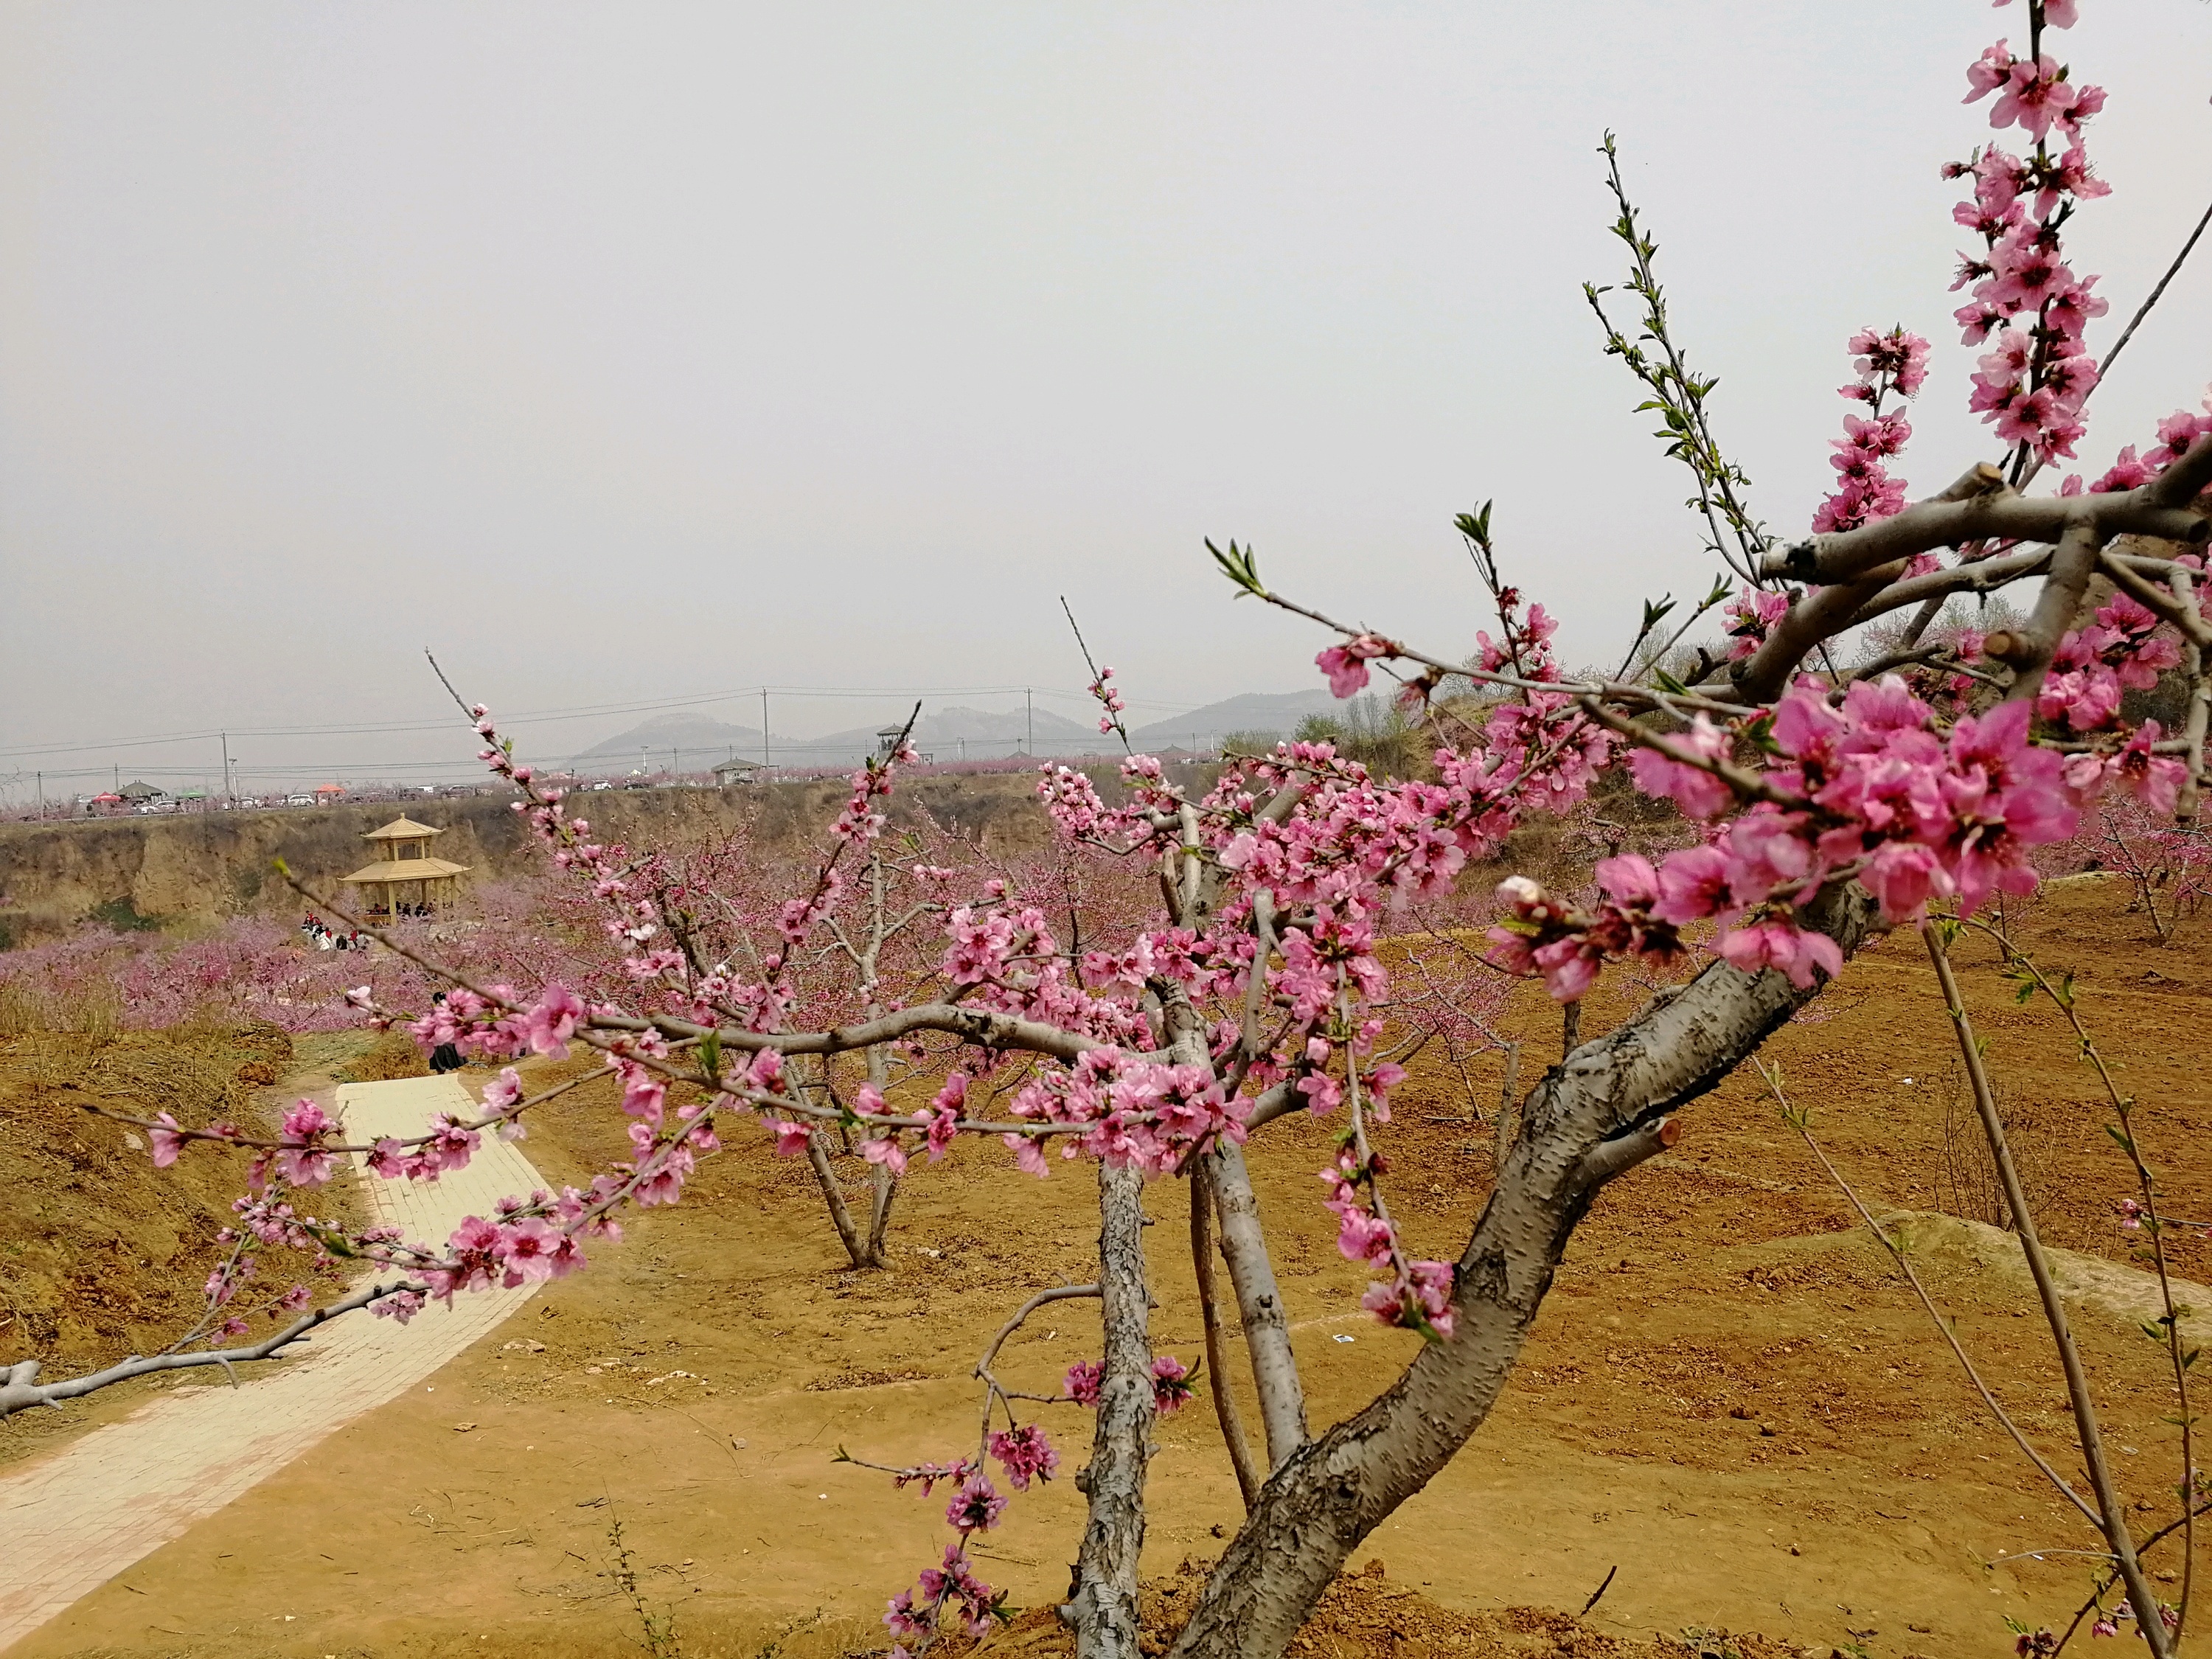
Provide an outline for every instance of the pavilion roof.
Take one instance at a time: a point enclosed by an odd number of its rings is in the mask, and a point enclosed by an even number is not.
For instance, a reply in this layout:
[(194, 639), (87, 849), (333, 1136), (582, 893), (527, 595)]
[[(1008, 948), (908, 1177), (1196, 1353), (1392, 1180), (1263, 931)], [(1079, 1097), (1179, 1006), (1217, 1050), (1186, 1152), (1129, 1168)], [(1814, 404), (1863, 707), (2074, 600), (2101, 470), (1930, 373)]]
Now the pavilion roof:
[(342, 882), (363, 884), (387, 884), (457, 876), (468, 871), (471, 867), (434, 858), (413, 859), (378, 860), (340, 878)]
[(368, 833), (362, 838), (374, 841), (398, 841), (432, 836), (443, 833), (441, 830), (417, 823), (404, 816), (376, 830)]

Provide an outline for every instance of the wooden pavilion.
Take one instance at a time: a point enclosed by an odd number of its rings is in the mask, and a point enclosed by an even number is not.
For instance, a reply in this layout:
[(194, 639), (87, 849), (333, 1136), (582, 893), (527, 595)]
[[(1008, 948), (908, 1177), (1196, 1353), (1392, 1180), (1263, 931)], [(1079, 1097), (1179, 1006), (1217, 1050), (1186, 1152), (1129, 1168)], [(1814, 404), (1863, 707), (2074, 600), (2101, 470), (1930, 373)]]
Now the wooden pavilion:
[(458, 897), (457, 878), (471, 868), (429, 855), (429, 840), (443, 831), (402, 817), (363, 836), (376, 846), (375, 860), (341, 880), (362, 887), (364, 913), (371, 920), (387, 921), (398, 916), (434, 915), (453, 904)]

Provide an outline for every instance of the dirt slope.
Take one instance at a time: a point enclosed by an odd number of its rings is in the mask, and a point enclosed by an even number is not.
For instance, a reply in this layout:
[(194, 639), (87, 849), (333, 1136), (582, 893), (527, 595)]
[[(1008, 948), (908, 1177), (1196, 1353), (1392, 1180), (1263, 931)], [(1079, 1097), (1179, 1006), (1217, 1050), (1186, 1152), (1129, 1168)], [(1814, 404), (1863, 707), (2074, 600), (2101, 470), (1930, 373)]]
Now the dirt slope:
[[(748, 1154), (709, 1162), (680, 1209), (647, 1216), (498, 1344), (471, 1353), (410, 1398), (380, 1409), (21, 1644), (19, 1655), (562, 1655), (636, 1650), (639, 1621), (612, 1577), (611, 1522), (621, 1521), (649, 1608), (674, 1607), (685, 1653), (835, 1655), (882, 1644), (873, 1618), (942, 1543), (941, 1508), (831, 1456), (903, 1463), (973, 1445), (975, 1356), (1025, 1291), (1086, 1273), (1097, 1220), (1086, 1170), (1013, 1179), (995, 1149), (965, 1149), (908, 1183), (888, 1273), (844, 1272), (803, 1167)], [(1905, 1289), (1748, 1076), (1693, 1106), (1680, 1146), (1606, 1194), (1582, 1231), (1499, 1410), (1449, 1468), (1369, 1540), (1408, 1611), (1329, 1611), (1307, 1650), (1335, 1659), (1380, 1650), (1372, 1622), (1418, 1616), (1392, 1653), (1623, 1652), (1604, 1644), (1729, 1628), (1784, 1645), (1732, 1651), (1998, 1656), (2012, 1649), (2003, 1618), (2064, 1623), (2083, 1591), (2081, 1561), (2031, 1553), (2090, 1545), (1983, 1413)], [(1929, 1211), (1947, 1201), (1946, 1023), (1924, 961), (1908, 939), (1863, 956), (1820, 1008), (1772, 1044), (1826, 1149), (1879, 1206)], [(2095, 882), (2067, 884), (2020, 925), (2020, 937), (2055, 965), (2075, 967), (2084, 1012), (2142, 1101), (2142, 1135), (2180, 1215), (2212, 1217), (2212, 1168), (2201, 1155), (2212, 1101), (2185, 1042), (2212, 1011), (2212, 973), (2193, 934), (2162, 947)], [(2004, 1087), (2036, 1124), (2043, 1222), (2056, 1242), (2119, 1264), (2133, 1240), (2113, 1224), (2125, 1174), (2070, 1037), (2038, 1008), (2019, 1009), (1984, 951), (1964, 974)], [(1255, 1155), (1316, 1422), (1334, 1421), (1387, 1385), (1413, 1346), (1357, 1311), (1362, 1278), (1338, 1255), (1316, 1197), (1328, 1127), (1290, 1120), (1260, 1138)], [(1950, 1243), (1923, 1252), (1928, 1277), (2002, 1397), (2047, 1448), (2063, 1446), (2065, 1408), (2043, 1334), (2003, 1255)], [(1397, 1205), (1425, 1253), (1455, 1253), (1487, 1188), (1491, 1141), (1441, 1076), (1425, 1076), (1385, 1132)], [(2172, 1478), (2171, 1387), (2130, 1316), (2089, 1303), (2079, 1316), (2123, 1474), (2150, 1519)], [(1239, 1518), (1235, 1488), (1204, 1400), (1160, 1423), (1146, 1571), (1210, 1557)], [(1060, 1595), (1080, 1521), (1081, 1414), (1048, 1407), (1064, 1478), (1017, 1501), (990, 1542), (983, 1575), (1031, 1608)], [(1158, 1347), (1197, 1355), (1183, 1191), (1164, 1184), (1148, 1194)], [(575, 1176), (621, 1144), (623, 1121), (598, 1084), (558, 1102), (527, 1148), (550, 1177)], [(1077, 1307), (1035, 1322), (1010, 1344), (1006, 1370), (1041, 1393), (1098, 1345), (1095, 1317)], [(1557, 1012), (1531, 998), (1516, 1013), (1536, 1063), (1556, 1056)], [(2212, 1247), (2194, 1235), (2175, 1243), (2182, 1272), (2212, 1279)], [(1560, 1624), (1613, 1573), (1581, 1632)], [(1586, 1031), (1623, 1012), (1595, 999)]]
[[(304, 881), (329, 884), (368, 860), (361, 836), (398, 816), (402, 808), (391, 803), (203, 815), (188, 813), (74, 822), (0, 823), (0, 950), (51, 935), (98, 911), (119, 925), (140, 919), (165, 927), (297, 907), (298, 901), (271, 873), (279, 857)], [(837, 780), (750, 787), (612, 790), (580, 796), (577, 806), (600, 835), (640, 845), (666, 845), (722, 836), (757, 815), (761, 835), (773, 843), (818, 837), (842, 805), (848, 787)], [(922, 811), (990, 848), (1041, 845), (1049, 828), (1034, 798), (1035, 776), (1026, 773), (936, 775), (902, 780), (890, 810), (895, 823)], [(491, 877), (539, 874), (544, 863), (503, 796), (490, 795), (407, 805), (406, 813), (441, 830), (438, 854)], [(1111, 768), (1094, 768), (1109, 797), (1120, 793)], [(1208, 768), (1188, 769), (1201, 785)]]
[[(223, 1120), (265, 1129), (291, 1097), (283, 1085), (304, 1091), (327, 1081), (326, 1068), (368, 1044), (361, 1035), (294, 1039), (273, 1025), (88, 1035), (40, 1034), (0, 1042), (0, 1363), (36, 1356), (54, 1376), (75, 1374), (167, 1346), (201, 1314), (201, 1285), (222, 1252), (215, 1241), (241, 1187), (241, 1165), (214, 1158), (185, 1158), (169, 1170), (156, 1170), (138, 1131), (82, 1109), (88, 1103), (144, 1117), (166, 1110), (188, 1127)], [(131, 1405), (152, 1382), (110, 1389), (73, 1413), (29, 1413), (0, 1422), (0, 1468)], [(343, 1218), (353, 1210), (349, 1184), (332, 1188), (324, 1212)]]

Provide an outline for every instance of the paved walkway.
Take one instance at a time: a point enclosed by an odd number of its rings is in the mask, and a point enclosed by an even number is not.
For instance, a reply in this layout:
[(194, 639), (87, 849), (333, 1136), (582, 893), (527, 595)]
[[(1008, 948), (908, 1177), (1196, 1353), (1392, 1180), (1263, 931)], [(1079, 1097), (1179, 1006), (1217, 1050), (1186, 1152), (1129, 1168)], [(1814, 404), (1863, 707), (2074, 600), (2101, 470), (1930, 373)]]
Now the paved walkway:
[[(434, 1303), (406, 1327), (358, 1312), (331, 1323), (288, 1360), (240, 1369), (240, 1387), (192, 1387), (166, 1395), (0, 1479), (0, 1649), (3, 1649), (279, 1469), (349, 1420), (398, 1395), (446, 1364), (520, 1308), (534, 1286), (459, 1296), (450, 1310)], [(443, 1241), (467, 1214), (489, 1214), (497, 1200), (545, 1184), (515, 1147), (488, 1137), (466, 1170), (430, 1184), (370, 1180), (363, 1184), (379, 1222), (401, 1226), (409, 1240)], [(434, 1111), (472, 1109), (467, 1091), (453, 1078), (425, 1078), (345, 1085), (335, 1091), (350, 1141), (421, 1133)]]

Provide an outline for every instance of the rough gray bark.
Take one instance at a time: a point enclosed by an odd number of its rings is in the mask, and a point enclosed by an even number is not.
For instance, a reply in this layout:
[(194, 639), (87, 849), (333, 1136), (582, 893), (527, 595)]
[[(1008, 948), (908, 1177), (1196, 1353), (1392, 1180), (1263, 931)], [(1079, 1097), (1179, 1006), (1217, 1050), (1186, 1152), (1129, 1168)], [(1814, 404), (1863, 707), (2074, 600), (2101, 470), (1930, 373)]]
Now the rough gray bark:
[[(1444, 1466), (1487, 1416), (1515, 1363), (1572, 1231), (1602, 1184), (1659, 1151), (1672, 1137), (1666, 1115), (1715, 1087), (1811, 996), (1771, 970), (1750, 977), (1717, 962), (1680, 989), (1657, 997), (1634, 1018), (1581, 1048), (1547, 1076), (1526, 1104), (1523, 1127), (1457, 1267), (1453, 1338), (1425, 1346), (1396, 1383), (1364, 1409), (1303, 1448), (1272, 1476), (1245, 1525), (1218, 1564), (1199, 1606), (1169, 1659), (1277, 1659), (1357, 1543)], [(1863, 893), (1847, 887), (1825, 894), (1808, 919), (1853, 952), (1866, 932), (1872, 907)]]
[[(1214, 1194), (1223, 1254), (1236, 1292), (1267, 1442), (1269, 1469), (1279, 1468), (1307, 1437), (1303, 1390), (1290, 1339), (1288, 1322), (1258, 1212), (1257, 1200), (1240, 1147), (1218, 1139), (1199, 1158), (1205, 1181)], [(1169, 1051), (1177, 1062), (1210, 1066), (1203, 1024), (1179, 986), (1167, 986), (1161, 1012)], [(1176, 914), (1194, 915), (1201, 891)]]
[[(898, 1180), (887, 1164), (878, 1163), (872, 1166), (871, 1219), (862, 1265), (881, 1268), (888, 1266), (886, 1240), (890, 1212), (897, 1194)], [(884, 931), (882, 912), (883, 886), (879, 852), (875, 865), (876, 919), (873, 940), (864, 957), (862, 969), (871, 987), (876, 982), (878, 955)], [(887, 1050), (884, 1045), (874, 1045), (866, 1052), (869, 1080), (881, 1092), (888, 1094), (890, 1081)], [(871, 1018), (880, 1018), (884, 1009), (872, 999), (867, 1010)]]
[(1076, 1479), (1089, 1501), (1088, 1518), (1076, 1565), (1074, 1589), (1059, 1614), (1074, 1630), (1078, 1659), (1139, 1659), (1138, 1565), (1145, 1533), (1145, 1485), (1154, 1411), (1148, 1322), (1149, 1298), (1143, 1249), (1142, 1175), (1134, 1169), (1100, 1163), (1099, 1179), (1102, 1220), (1099, 1281), (1104, 1334), (1104, 1369), (1091, 1462)]
[(1515, 1110), (1517, 1102), (1516, 1090), (1522, 1056), (1522, 1043), (1516, 1041), (1505, 1044), (1506, 1065), (1497, 1115), (1493, 1126), (1494, 1156), (1493, 1169), (1503, 1170), (1515, 1138), (1516, 1126)]
[(2094, 571), (2104, 541), (2094, 524), (2069, 525), (2057, 546), (2050, 575), (2042, 586), (2019, 654), (2012, 659), (2016, 674), (2006, 695), (2008, 700), (2033, 699), (2040, 689), (2060, 640), (2079, 611)]
[(2006, 485), (1997, 470), (1985, 464), (1972, 470), (1942, 492), (1896, 514), (1853, 530), (1814, 535), (1764, 559), (1763, 574), (1832, 586), (1918, 553), (1972, 541), (2057, 542), (2071, 528), (2091, 529), (2099, 541), (2129, 533), (2196, 544), (2212, 536), (2212, 526), (2187, 510), (2190, 501), (2212, 480), (2212, 439), (2199, 438), (2186, 454), (2149, 483), (2133, 490), (2063, 497), (2025, 497)]

